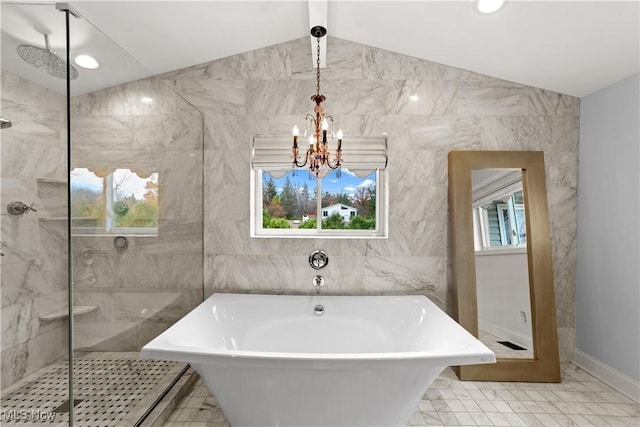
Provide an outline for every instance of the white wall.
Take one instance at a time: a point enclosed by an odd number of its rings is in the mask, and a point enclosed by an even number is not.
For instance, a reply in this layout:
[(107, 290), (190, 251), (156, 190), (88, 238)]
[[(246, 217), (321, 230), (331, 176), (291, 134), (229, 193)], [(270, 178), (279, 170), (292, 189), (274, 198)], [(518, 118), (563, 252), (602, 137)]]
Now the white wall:
[[(476, 252), (476, 281), (479, 327), (484, 330), (528, 349), (532, 349), (531, 320), (527, 253), (525, 248), (496, 249)], [(521, 317), (520, 311), (525, 311), (526, 323)]]
[(639, 223), (639, 155), (640, 127), (639, 88), (640, 74), (582, 98), (580, 118), (577, 273), (576, 294), (576, 354), (602, 364), (637, 382), (640, 378), (640, 358)]

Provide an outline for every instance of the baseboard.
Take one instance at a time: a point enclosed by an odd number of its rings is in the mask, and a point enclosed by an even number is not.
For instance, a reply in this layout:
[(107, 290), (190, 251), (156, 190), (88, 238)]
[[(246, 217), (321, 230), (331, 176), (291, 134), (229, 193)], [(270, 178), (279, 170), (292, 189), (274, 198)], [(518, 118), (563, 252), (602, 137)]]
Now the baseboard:
[(573, 355), (573, 364), (586, 371), (592, 375), (623, 394), (636, 402), (640, 403), (640, 382), (624, 374), (583, 352), (575, 348)]

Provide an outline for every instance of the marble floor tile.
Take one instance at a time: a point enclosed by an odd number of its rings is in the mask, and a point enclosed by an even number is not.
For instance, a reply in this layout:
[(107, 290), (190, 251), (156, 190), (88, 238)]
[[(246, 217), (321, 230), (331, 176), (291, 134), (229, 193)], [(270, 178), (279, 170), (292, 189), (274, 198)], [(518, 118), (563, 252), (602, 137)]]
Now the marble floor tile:
[[(409, 422), (409, 427), (470, 426), (542, 427), (615, 427), (640, 426), (640, 405), (573, 365), (566, 365), (561, 384), (524, 383), (463, 382), (458, 380), (452, 370), (446, 369), (435, 381), (419, 403)], [(215, 399), (200, 378), (190, 392), (182, 400), (162, 427), (230, 427)]]

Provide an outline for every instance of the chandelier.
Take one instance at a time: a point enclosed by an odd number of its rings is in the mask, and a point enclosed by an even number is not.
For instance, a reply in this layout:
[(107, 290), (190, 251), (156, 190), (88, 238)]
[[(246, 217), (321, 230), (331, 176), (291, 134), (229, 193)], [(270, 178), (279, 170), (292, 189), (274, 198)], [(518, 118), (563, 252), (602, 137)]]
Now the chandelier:
[[(295, 125), (292, 132), (293, 138), (292, 155), (293, 159), (292, 166), (295, 174), (297, 168), (302, 168), (308, 164), (309, 172), (318, 177), (323, 177), (333, 170), (337, 170), (336, 176), (341, 177), (342, 152), (341, 148), (342, 140), (342, 130), (333, 131), (333, 117), (326, 115), (322, 104), (326, 97), (320, 93), (320, 39), (326, 35), (326, 27), (316, 26), (311, 29), (311, 35), (317, 39), (317, 51), (316, 94), (310, 97), (315, 102), (314, 113), (308, 113), (305, 118), (304, 138), (308, 137), (309, 145), (303, 162), (298, 159), (299, 153), (298, 141), (299, 133), (299, 128)], [(337, 148), (333, 156), (326, 141), (328, 132), (332, 140), (337, 138)]]

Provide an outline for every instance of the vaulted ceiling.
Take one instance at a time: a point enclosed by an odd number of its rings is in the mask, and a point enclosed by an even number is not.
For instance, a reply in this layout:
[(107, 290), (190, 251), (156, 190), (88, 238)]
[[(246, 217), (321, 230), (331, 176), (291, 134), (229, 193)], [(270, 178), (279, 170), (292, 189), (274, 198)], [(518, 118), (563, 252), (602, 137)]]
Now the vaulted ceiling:
[[(484, 16), (476, 12), (471, 1), (355, 1), (329, 0), (325, 7), (328, 34), (335, 37), (489, 75), (494, 77), (581, 97), (639, 72), (640, 53), (640, 3), (636, 1), (533, 1), (511, 0), (499, 12)], [(318, 0), (264, 1), (80, 1), (71, 3), (85, 18), (134, 57), (154, 75), (310, 35), (309, 5)], [(11, 13), (7, 16), (3, 8), (2, 35), (23, 43), (42, 44), (42, 36), (34, 31), (38, 23), (26, 28), (27, 18), (22, 19), (20, 28)], [(89, 50), (92, 42), (87, 35), (82, 49)], [(100, 47), (94, 55), (101, 59)], [(57, 36), (63, 35), (63, 29), (57, 29)]]

